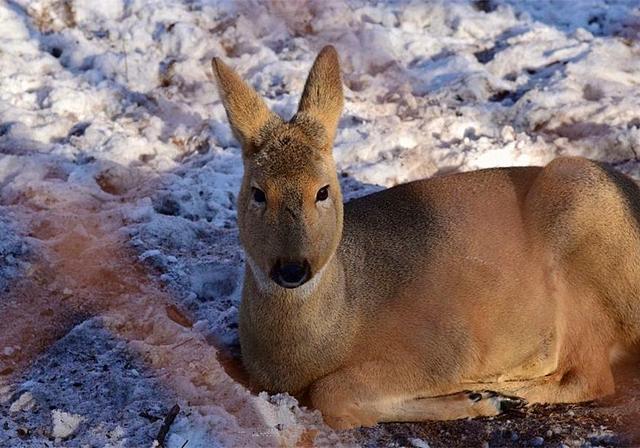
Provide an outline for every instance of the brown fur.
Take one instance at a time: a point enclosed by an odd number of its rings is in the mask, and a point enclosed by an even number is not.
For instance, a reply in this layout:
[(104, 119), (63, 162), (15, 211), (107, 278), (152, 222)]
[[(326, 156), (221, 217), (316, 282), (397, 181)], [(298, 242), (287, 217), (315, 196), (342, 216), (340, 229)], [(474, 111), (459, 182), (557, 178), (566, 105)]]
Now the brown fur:
[[(587, 401), (613, 392), (614, 386), (610, 364), (611, 352), (634, 345), (640, 336), (640, 192), (633, 182), (613, 170), (581, 158), (560, 158), (542, 167), (490, 169), (403, 184), (343, 205), (330, 148), (343, 104), (337, 52), (329, 46), (320, 53), (309, 75), (297, 115), (288, 123), (273, 115), (246, 84), (218, 59), (212, 63), (232, 127), (243, 145), (245, 172), (238, 204), (240, 236), (248, 258), (240, 315), (240, 334), (244, 363), (254, 381), (270, 392), (306, 393), (331, 425), (340, 428), (394, 421), (461, 418), (496, 414), (517, 395), (530, 403)], [(267, 276), (275, 259), (309, 259), (313, 279), (296, 289), (284, 289)], [(324, 185), (330, 185), (330, 200), (315, 202), (316, 191)], [(251, 198), (252, 187), (265, 191), (266, 204), (256, 204)], [(497, 392), (468, 393), (464, 390)]]

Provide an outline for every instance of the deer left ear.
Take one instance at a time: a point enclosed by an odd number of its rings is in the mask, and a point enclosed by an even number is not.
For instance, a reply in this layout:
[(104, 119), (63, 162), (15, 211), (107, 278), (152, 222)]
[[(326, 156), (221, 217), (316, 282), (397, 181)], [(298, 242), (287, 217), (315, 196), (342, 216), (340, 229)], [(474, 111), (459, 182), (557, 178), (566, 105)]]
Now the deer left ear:
[(331, 146), (335, 137), (338, 123), (343, 107), (343, 92), (339, 61), (337, 52), (333, 46), (325, 46), (318, 55), (308, 75), (298, 109), (298, 115), (306, 115), (317, 121), (325, 128), (328, 139), (327, 145)]
[(242, 80), (237, 73), (218, 58), (213, 58), (212, 63), (213, 72), (216, 78), (219, 92), (229, 120), (233, 133), (240, 142), (243, 149), (243, 156), (249, 155), (255, 151), (261, 131), (270, 120), (281, 120), (278, 116), (269, 109), (257, 92)]

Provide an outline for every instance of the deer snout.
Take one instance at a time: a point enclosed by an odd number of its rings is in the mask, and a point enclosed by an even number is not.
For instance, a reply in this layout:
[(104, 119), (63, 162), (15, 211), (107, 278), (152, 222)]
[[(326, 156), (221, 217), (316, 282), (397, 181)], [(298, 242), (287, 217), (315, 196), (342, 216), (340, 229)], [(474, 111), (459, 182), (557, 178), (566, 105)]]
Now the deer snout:
[(278, 260), (273, 267), (271, 271), (271, 278), (279, 285), (286, 288), (295, 288), (302, 285), (310, 279), (310, 274), (311, 270), (308, 260), (296, 261), (286, 261)]

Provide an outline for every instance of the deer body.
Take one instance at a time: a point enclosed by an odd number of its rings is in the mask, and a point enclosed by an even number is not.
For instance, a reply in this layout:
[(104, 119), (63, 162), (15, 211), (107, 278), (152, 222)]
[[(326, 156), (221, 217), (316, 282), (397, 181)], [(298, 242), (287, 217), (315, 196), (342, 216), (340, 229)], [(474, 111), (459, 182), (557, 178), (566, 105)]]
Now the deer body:
[(545, 167), (490, 169), (413, 182), (360, 198), (343, 205), (330, 148), (343, 100), (336, 54), (330, 46), (320, 53), (308, 79), (298, 113), (288, 124), (271, 114), (253, 91), (217, 59), (213, 64), (229, 119), (244, 149), (245, 175), (238, 204), (240, 236), (248, 258), (240, 314), (240, 335), (244, 364), (255, 383), (272, 392), (306, 393), (332, 426), (342, 428), (388, 421), (413, 421), (494, 415), (520, 398), (530, 402), (572, 402), (590, 400), (614, 391), (609, 357), (614, 349), (633, 346), (640, 335), (640, 192), (631, 180), (594, 162), (578, 158), (559, 158)]

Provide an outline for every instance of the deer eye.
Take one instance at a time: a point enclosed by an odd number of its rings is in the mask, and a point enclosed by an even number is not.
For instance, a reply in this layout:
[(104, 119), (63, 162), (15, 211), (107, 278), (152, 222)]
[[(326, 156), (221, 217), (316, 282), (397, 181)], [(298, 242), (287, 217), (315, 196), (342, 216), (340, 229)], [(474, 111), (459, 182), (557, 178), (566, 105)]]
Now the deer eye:
[(266, 196), (264, 192), (258, 188), (252, 187), (252, 194), (253, 200), (257, 203), (262, 204), (266, 202)]
[(329, 193), (329, 185), (326, 185), (318, 190), (316, 197), (316, 202), (320, 201), (324, 201), (327, 200)]

